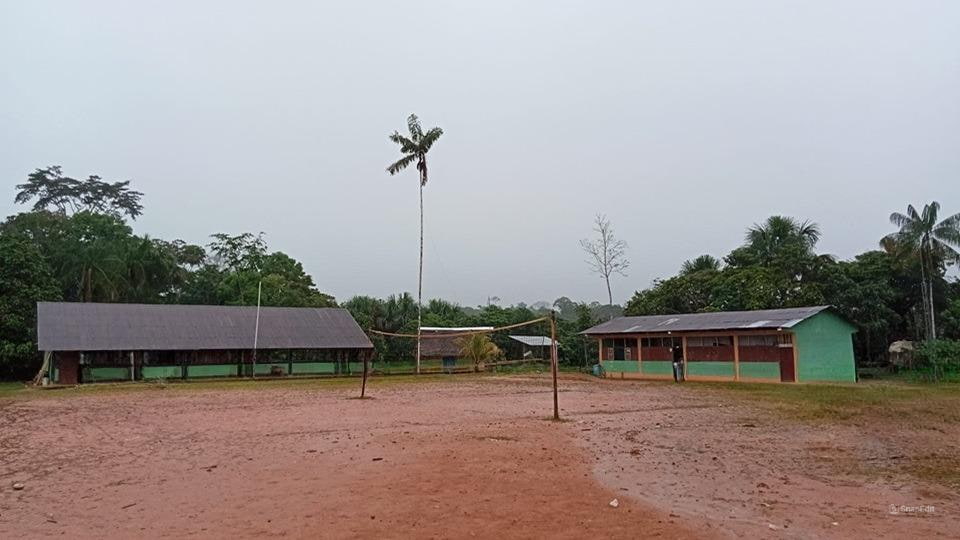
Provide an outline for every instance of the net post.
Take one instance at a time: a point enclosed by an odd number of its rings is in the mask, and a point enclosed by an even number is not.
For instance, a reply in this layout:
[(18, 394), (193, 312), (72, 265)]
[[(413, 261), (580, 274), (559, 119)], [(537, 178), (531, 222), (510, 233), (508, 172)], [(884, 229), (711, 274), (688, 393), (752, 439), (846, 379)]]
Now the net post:
[(363, 351), (363, 373), (361, 393), (361, 399), (365, 398), (365, 388), (367, 383), (368, 373), (368, 360), (370, 355), (367, 351)]
[(553, 420), (560, 420), (558, 402), (557, 374), (558, 368), (558, 355), (556, 337), (556, 312), (551, 310), (550, 318), (551, 336), (551, 363), (553, 394)]

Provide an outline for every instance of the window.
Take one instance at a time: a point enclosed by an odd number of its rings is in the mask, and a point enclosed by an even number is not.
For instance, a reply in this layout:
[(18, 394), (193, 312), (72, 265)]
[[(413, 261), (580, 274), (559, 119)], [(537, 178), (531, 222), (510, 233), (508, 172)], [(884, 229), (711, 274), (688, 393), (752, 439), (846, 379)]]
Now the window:
[(709, 347), (732, 346), (732, 338), (728, 336), (712, 336), (710, 337), (691, 337), (687, 338), (687, 347)]
[(657, 337), (653, 338), (642, 338), (641, 346), (645, 348), (655, 348), (666, 347), (668, 348), (673, 346), (673, 338), (666, 338)]
[(633, 349), (636, 345), (636, 339), (621, 338), (603, 339), (603, 346), (606, 351), (604, 358), (607, 360), (628, 360), (633, 359)]
[(754, 335), (752, 336), (742, 336), (739, 340), (740, 346), (745, 347), (776, 347), (778, 342), (778, 337), (775, 335)]

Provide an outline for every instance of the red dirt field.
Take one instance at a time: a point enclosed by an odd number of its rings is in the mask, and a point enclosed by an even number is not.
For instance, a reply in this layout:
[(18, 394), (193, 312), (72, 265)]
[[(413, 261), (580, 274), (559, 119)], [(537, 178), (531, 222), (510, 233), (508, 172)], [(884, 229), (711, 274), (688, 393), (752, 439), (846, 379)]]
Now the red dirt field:
[[(251, 538), (255, 537), (324, 538), (518, 538), (649, 537), (682, 538), (769, 537), (773, 538), (956, 537), (960, 527), (960, 496), (952, 489), (894, 475), (878, 479), (851, 465), (898, 448), (898, 436), (847, 425), (825, 428), (773, 419), (767, 410), (719, 391), (666, 384), (564, 378), (560, 398), (564, 422), (552, 422), (549, 382), (544, 378), (486, 376), (424, 381), (376, 380), (366, 401), (354, 399), (356, 388), (338, 383), (266, 383), (264, 388), (183, 386), (125, 391), (68, 390), (30, 393), (30, 397), (0, 400), (0, 538)], [(923, 434), (921, 443), (950, 448), (960, 439), (957, 426), (947, 425)], [(933, 512), (890, 514), (889, 505), (934, 506)]]

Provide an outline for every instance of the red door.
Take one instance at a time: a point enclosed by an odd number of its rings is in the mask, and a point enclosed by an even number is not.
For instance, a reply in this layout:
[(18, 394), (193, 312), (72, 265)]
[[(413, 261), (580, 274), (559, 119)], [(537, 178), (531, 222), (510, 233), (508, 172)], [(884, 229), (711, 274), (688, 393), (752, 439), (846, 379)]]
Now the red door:
[(792, 347), (784, 347), (782, 345), (779, 349), (781, 382), (795, 382), (795, 374), (794, 351)]
[(56, 382), (60, 384), (78, 384), (79, 358), (79, 353), (73, 352), (63, 352), (59, 353), (55, 353), (58, 373), (58, 379)]

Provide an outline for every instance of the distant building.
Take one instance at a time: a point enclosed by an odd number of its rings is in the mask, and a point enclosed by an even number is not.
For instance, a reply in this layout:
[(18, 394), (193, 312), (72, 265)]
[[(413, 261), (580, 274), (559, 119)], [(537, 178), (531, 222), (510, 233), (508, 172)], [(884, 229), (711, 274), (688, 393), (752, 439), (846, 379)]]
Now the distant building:
[(549, 337), (545, 336), (519, 335), (510, 335), (509, 338), (520, 345), (520, 350), (513, 354), (519, 359), (539, 359), (543, 360), (551, 358), (551, 348), (553, 344), (553, 340)]
[(794, 382), (853, 382), (857, 380), (852, 341), (856, 328), (827, 305), (801, 308), (629, 317), (620, 317), (586, 330), (582, 334), (596, 338), (600, 346), (600, 362), (607, 377), (665, 379), (675, 378), (674, 369), (679, 368), (679, 376), (688, 380)]
[(489, 331), (494, 329), (490, 326), (482, 326), (478, 327), (421, 327), (421, 333), (424, 337), (421, 341), (421, 360), (429, 362), (440, 362), (444, 368), (455, 368), (458, 360), (462, 357), (462, 341), (466, 336), (461, 334), (473, 332)]
[[(373, 345), (347, 310), (336, 308), (308, 308), (262, 307), (257, 328), (257, 307), (225, 306), (39, 302), (38, 307), (38, 348), (45, 353), (50, 379), (53, 383), (66, 384), (106, 381), (216, 377), (310, 375), (361, 372), (363, 359), (372, 357)], [(256, 364), (253, 356), (256, 335)]]

